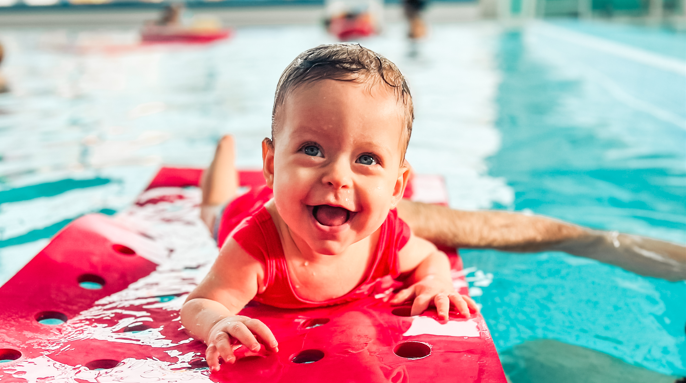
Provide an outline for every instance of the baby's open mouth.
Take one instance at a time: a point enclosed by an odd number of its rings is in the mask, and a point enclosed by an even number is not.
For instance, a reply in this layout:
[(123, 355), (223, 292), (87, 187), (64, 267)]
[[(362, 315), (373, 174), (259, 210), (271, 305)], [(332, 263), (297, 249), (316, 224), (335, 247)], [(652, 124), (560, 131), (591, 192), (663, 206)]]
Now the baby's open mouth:
[(315, 219), (321, 224), (325, 226), (339, 226), (344, 224), (349, 221), (351, 216), (351, 212), (345, 208), (333, 206), (325, 205), (318, 205), (313, 207), (312, 213)]

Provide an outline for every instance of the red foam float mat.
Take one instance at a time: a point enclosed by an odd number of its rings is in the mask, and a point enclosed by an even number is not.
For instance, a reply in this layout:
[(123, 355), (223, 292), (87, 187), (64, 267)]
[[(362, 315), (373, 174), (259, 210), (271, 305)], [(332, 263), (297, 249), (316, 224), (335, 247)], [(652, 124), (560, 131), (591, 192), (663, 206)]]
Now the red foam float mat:
[[(409, 318), (407, 307), (390, 307), (386, 301), (391, 290), (381, 283), (370, 298), (343, 305), (307, 310), (284, 310), (251, 303), (240, 313), (261, 319), (270, 327), (279, 341), (280, 353), (247, 354), (241, 348), (237, 352), (244, 355), (235, 365), (222, 365), (221, 371), (210, 373), (204, 360), (205, 345), (189, 336), (180, 324), (178, 311), (187, 295), (204, 275), (216, 255), (216, 246), (197, 217), (200, 193), (197, 188), (202, 172), (197, 169), (163, 168), (133, 205), (113, 218), (101, 215), (89, 215), (76, 220), (66, 227), (32, 260), (0, 289), (0, 381), (37, 382), (59, 378), (66, 382), (128, 381), (133, 382), (323, 382), (506, 382), (496, 351), (484, 320), (480, 315), (469, 319), (452, 317), (447, 325), (440, 325), (432, 312)], [(416, 176), (413, 188), (415, 196), (429, 202), (441, 202), (440, 177)], [(459, 256), (451, 252), (455, 288), (466, 294), (468, 290)], [(241, 184), (248, 187), (263, 184), (260, 172), (241, 172)], [(430, 185), (431, 190), (424, 190), (422, 185)]]
[(342, 41), (349, 41), (374, 35), (376, 31), (371, 20), (371, 16), (367, 14), (363, 14), (352, 17), (341, 16), (331, 19), (328, 29), (330, 33)]
[(232, 31), (227, 29), (214, 31), (175, 30), (170, 31), (160, 27), (144, 29), (141, 33), (141, 41), (145, 43), (172, 43), (195, 44), (202, 44), (225, 39), (231, 36)]

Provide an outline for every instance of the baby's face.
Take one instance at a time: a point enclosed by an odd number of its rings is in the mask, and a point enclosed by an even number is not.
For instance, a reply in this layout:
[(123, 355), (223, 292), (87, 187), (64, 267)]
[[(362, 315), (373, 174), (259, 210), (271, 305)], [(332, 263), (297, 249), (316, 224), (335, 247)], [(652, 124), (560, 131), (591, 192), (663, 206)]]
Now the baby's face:
[(295, 237), (303, 241), (316, 253), (331, 255), (342, 253), (348, 246), (369, 236), (380, 227), (389, 212), (402, 197), (409, 173), (408, 169), (401, 165), (405, 141), (404, 110), (391, 89), (384, 84), (371, 86), (363, 83), (323, 80), (296, 89), (286, 100), (279, 114), (279, 126), (274, 138), (274, 146), (266, 150), (264, 157), (265, 174), (268, 185), (273, 188), (276, 209)]

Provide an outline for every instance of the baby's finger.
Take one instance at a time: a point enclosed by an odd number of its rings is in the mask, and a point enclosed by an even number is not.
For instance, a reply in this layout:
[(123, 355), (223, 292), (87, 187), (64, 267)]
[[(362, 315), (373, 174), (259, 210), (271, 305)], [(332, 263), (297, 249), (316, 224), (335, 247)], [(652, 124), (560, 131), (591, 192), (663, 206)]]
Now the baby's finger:
[(465, 300), (467, 304), (470, 309), (477, 313), (479, 312), (479, 309), (475, 301), (470, 297), (466, 295), (462, 295), (463, 299)]
[(462, 296), (456, 293), (451, 293), (449, 296), (450, 300), (453, 304), (458, 312), (466, 317), (470, 317), (470, 314), (468, 306), (464, 299), (463, 300)]
[(260, 349), (260, 345), (259, 343), (253, 334), (243, 322), (238, 321), (234, 321), (229, 323), (226, 327), (226, 331), (234, 338), (243, 345), (254, 352), (258, 352)]
[(226, 363), (234, 363), (236, 359), (234, 355), (232, 346), (230, 343), (230, 339), (228, 334), (223, 332), (216, 337), (215, 345), (218, 353)]
[(412, 306), (410, 315), (418, 315), (425, 311), (429, 306), (432, 300), (433, 296), (426, 294), (419, 294), (415, 299)]
[(271, 331), (264, 323), (257, 319), (251, 319), (244, 322), (250, 331), (259, 336), (263, 343), (274, 351), (278, 353), (278, 342), (275, 337)]
[(404, 302), (414, 296), (415, 290), (415, 286), (411, 286), (406, 289), (404, 289), (398, 292), (390, 302), (390, 304), (400, 304)]
[(438, 316), (441, 321), (447, 321), (449, 317), (450, 301), (447, 295), (443, 293), (440, 293), (435, 296), (434, 301), (437, 311)]
[(219, 354), (215, 345), (213, 344), (209, 346), (208, 347), (206, 351), (206, 361), (208, 365), (208, 367), (212, 370), (218, 370), (219, 368)]

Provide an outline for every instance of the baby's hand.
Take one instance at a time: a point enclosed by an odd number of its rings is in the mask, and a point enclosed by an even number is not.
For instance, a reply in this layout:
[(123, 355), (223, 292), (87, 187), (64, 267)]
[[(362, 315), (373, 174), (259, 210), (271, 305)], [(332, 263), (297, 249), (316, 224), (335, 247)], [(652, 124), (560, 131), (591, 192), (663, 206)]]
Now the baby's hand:
[(415, 298), (411, 308), (411, 315), (418, 315), (425, 311), (432, 303), (436, 307), (439, 319), (444, 322), (448, 321), (451, 302), (458, 312), (466, 317), (470, 317), (470, 309), (478, 313), (478, 308), (475, 303), (469, 296), (458, 294), (452, 286), (438, 280), (431, 274), (420, 281), (405, 289), (398, 292), (390, 302), (392, 304), (400, 304), (410, 299)]
[(207, 339), (206, 361), (212, 370), (219, 370), (219, 357), (221, 356), (225, 362), (233, 364), (236, 360), (233, 351), (242, 345), (254, 352), (258, 352), (262, 347), (255, 336), (256, 334), (264, 345), (268, 346), (273, 352), (278, 352), (278, 343), (270, 329), (263, 323), (259, 320), (250, 318), (245, 316), (231, 316), (223, 319), (216, 323), (209, 332)]

